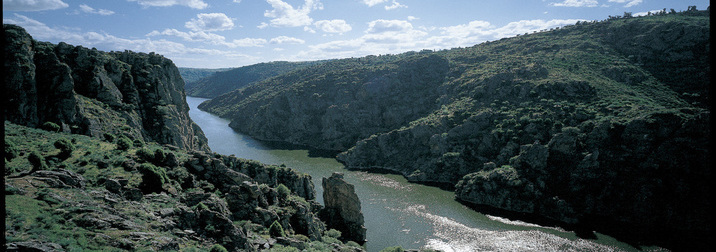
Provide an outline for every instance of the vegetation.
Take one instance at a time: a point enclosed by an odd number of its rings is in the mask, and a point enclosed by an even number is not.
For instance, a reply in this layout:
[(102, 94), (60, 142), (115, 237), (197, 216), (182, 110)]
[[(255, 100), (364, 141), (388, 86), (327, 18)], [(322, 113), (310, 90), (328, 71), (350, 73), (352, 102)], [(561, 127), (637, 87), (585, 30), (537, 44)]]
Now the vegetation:
[(285, 235), (283, 228), (279, 222), (277, 221), (275, 221), (270, 225), (269, 230), (269, 235), (272, 237), (284, 237)]

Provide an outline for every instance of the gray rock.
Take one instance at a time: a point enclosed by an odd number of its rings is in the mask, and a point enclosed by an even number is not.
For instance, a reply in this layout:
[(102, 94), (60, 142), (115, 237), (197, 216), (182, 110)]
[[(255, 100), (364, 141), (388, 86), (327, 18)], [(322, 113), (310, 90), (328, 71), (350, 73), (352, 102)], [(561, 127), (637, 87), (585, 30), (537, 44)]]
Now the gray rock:
[(328, 178), (323, 178), (322, 183), (324, 190), (323, 196), (325, 203), (325, 207), (321, 215), (329, 228), (334, 228), (342, 232), (342, 238), (362, 243), (366, 242), (366, 229), (364, 226), (364, 219), (359, 198), (355, 192), (354, 186), (344, 181), (342, 173), (334, 173)]

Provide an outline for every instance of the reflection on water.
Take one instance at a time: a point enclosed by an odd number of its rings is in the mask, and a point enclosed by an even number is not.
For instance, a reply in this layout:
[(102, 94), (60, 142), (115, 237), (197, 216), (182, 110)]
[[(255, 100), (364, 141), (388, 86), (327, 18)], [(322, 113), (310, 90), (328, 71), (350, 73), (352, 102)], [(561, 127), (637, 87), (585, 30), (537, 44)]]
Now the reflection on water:
[(229, 121), (217, 117), (197, 109), (198, 104), (207, 99), (187, 97), (190, 108), (190, 116), (202, 129), (209, 140), (209, 147), (217, 153), (255, 160), (270, 164), (283, 164), (311, 175), (318, 195), (317, 200), (323, 204), (321, 182), (322, 177), (328, 177), (334, 172), (343, 172), (345, 180), (354, 185), (361, 202), (367, 234), (366, 250), (371, 251), (378, 251), (386, 247), (399, 245), (409, 249), (428, 248), (453, 251), (635, 251), (633, 247), (600, 234), (596, 240), (579, 239), (574, 233), (565, 231), (558, 228), (546, 227), (499, 217), (484, 215), (470, 209), (454, 200), (454, 193), (434, 187), (409, 183), (402, 176), (391, 174), (380, 174), (346, 170), (335, 159), (310, 155), (308, 150), (283, 146), (276, 148), (233, 131), (228, 125)]

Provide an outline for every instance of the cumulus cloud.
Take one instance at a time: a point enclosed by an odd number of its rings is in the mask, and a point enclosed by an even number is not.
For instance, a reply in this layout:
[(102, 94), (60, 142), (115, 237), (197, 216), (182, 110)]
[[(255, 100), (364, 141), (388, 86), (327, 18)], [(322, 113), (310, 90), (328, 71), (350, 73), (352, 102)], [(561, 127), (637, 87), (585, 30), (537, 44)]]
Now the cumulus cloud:
[(347, 24), (345, 20), (337, 19), (333, 19), (335, 20), (324, 20), (316, 21), (313, 25), (324, 32), (331, 33), (342, 33), (347, 32), (352, 30), (352, 27), (348, 24)]
[(223, 13), (201, 13), (197, 14), (197, 18), (194, 18), (189, 21), (185, 23), (185, 27), (190, 29), (194, 31), (216, 31), (229, 30), (233, 28), (234, 24), (232, 20), (227, 16)]
[(373, 33), (392, 32), (396, 32), (409, 30), (413, 29), (412, 24), (406, 21), (400, 20), (390, 20), (378, 19), (380, 20), (375, 20), (368, 23), (368, 28), (365, 33)]
[(562, 2), (557, 2), (551, 3), (549, 4), (553, 6), (564, 7), (596, 7), (598, 4), (597, 0), (565, 0)]
[(276, 27), (294, 27), (311, 25), (313, 23), (313, 19), (309, 15), (311, 11), (323, 9), (323, 5), (317, 0), (305, 0), (305, 4), (298, 8), (295, 8), (289, 4), (280, 0), (266, 0), (272, 6), (273, 10), (266, 10), (264, 14), (265, 17), (272, 18), (269, 24), (262, 23), (259, 27), (260, 29), (269, 25)]
[(387, 10), (391, 10), (399, 8), (407, 8), (408, 6), (399, 3), (395, 0), (392, 0), (392, 4), (390, 5), (386, 5), (384, 8)]
[(631, 7), (639, 4), (643, 2), (643, 0), (608, 0), (608, 2), (619, 3), (621, 4), (626, 3), (624, 6), (625, 7)]
[(68, 7), (69, 5), (61, 0), (3, 0), (3, 9), (9, 11), (39, 11), (60, 9)]
[(370, 7), (372, 7), (379, 4), (391, 2), (393, 4), (387, 5), (383, 7), (387, 10), (391, 10), (399, 8), (407, 8), (407, 6), (399, 3), (395, 0), (363, 0), (363, 3), (369, 6)]
[(102, 15), (111, 15), (115, 13), (114, 11), (103, 9), (95, 9), (85, 4), (81, 4), (79, 7), (81, 11), (85, 12), (86, 13)]
[[(257, 57), (233, 51), (188, 47), (181, 43), (166, 40), (138, 39), (127, 39), (104, 33), (90, 32), (82, 32), (78, 30), (63, 28), (52, 28), (43, 23), (19, 14), (15, 14), (14, 17), (3, 17), (3, 23), (10, 24), (15, 24), (23, 27), (34, 39), (42, 41), (55, 41), (55, 43), (61, 41), (75, 45), (81, 45), (85, 47), (96, 47), (101, 50), (109, 51), (112, 50), (117, 51), (130, 50), (138, 52), (154, 52), (164, 55), (172, 60), (179, 66), (212, 68), (225, 67), (228, 65), (244, 65), (256, 63), (261, 60)], [(236, 40), (232, 41), (236, 46), (250, 44), (250, 40)], [(267, 41), (263, 40), (264, 45)]]
[(305, 42), (304, 40), (293, 37), (284, 36), (280, 36), (278, 37), (272, 38), (269, 42), (273, 44), (304, 44)]
[(228, 42), (225, 37), (220, 35), (208, 32), (202, 31), (195, 31), (185, 32), (174, 29), (166, 29), (160, 32), (156, 30), (149, 33), (145, 36), (172, 36), (176, 37), (181, 38), (186, 41), (195, 42), (205, 42), (210, 44), (227, 46), (231, 48), (242, 47), (260, 47), (267, 43), (266, 39), (254, 38), (250, 38), (238, 39)]
[(148, 7), (167, 7), (177, 5), (186, 6), (195, 9), (205, 9), (209, 5), (201, 0), (127, 0), (133, 2), (138, 2), (141, 6)]

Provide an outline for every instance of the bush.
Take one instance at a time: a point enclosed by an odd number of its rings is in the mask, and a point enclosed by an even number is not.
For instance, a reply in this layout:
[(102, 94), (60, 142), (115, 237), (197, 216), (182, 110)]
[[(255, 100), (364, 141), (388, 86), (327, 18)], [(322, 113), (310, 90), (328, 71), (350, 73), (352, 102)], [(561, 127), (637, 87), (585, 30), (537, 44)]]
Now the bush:
[(209, 251), (212, 252), (228, 252), (228, 250), (224, 247), (222, 245), (216, 244), (212, 246)]
[(277, 189), (278, 195), (280, 200), (286, 200), (290, 194), (291, 193), (290, 189), (283, 184), (279, 184), (276, 189)]
[(165, 161), (166, 157), (166, 154), (163, 149), (156, 149), (154, 153), (154, 161), (153, 163), (158, 165)]
[(46, 168), (45, 159), (39, 152), (35, 151), (32, 151), (28, 157), (28, 161), (32, 164), (33, 168), (33, 170), (42, 170)]
[(12, 141), (8, 139), (5, 139), (4, 148), (4, 158), (9, 161), (18, 156), (18, 152), (19, 152), (16, 144)]
[(120, 137), (117, 141), (117, 149), (120, 150), (126, 150), (132, 147), (133, 145), (132, 141), (129, 138), (125, 137)]
[(324, 232), (325, 237), (326, 236), (334, 238), (338, 238), (340, 237), (342, 233), (339, 231), (335, 229), (330, 229)]
[(144, 193), (161, 192), (164, 184), (169, 182), (169, 180), (164, 169), (160, 168), (148, 163), (144, 163), (139, 166), (139, 170), (142, 174), (142, 181), (139, 185), (139, 187)]
[(284, 230), (283, 229), (280, 223), (276, 220), (270, 225), (269, 230), (269, 235), (272, 237), (281, 237), (285, 236)]
[(112, 141), (113, 143), (116, 138), (116, 136), (110, 133), (104, 133), (103, 136), (105, 140), (106, 141), (111, 143)]
[(143, 141), (139, 139), (135, 139), (133, 142), (133, 145), (136, 147), (142, 147), (144, 146), (144, 142)]
[(65, 159), (71, 156), (72, 150), (73, 152), (75, 148), (74, 146), (70, 141), (65, 138), (61, 138), (56, 141), (55, 141), (53, 145), (58, 149), (60, 150), (58, 157)]
[(154, 160), (154, 153), (150, 150), (146, 148), (142, 148), (138, 150), (137, 151), (136, 153), (138, 157), (146, 161), (150, 161)]
[(51, 122), (45, 122), (44, 124), (43, 122), (42, 129), (43, 129), (47, 131), (55, 132), (59, 132), (61, 128), (58, 124)]

